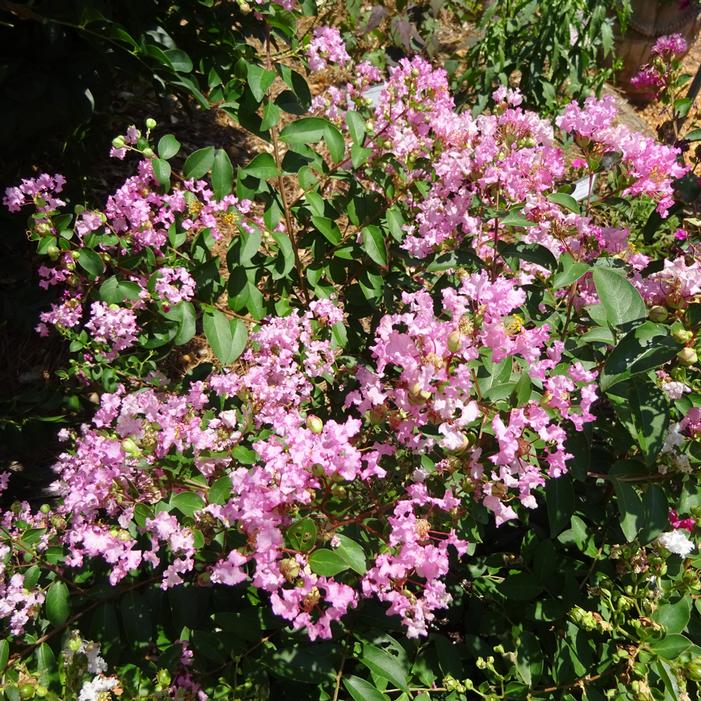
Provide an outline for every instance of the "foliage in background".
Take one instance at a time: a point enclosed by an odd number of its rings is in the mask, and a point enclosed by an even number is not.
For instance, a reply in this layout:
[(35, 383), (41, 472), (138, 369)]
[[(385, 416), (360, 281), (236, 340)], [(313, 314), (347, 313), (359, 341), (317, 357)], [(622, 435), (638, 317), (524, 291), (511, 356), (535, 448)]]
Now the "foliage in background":
[(518, 85), (528, 105), (541, 112), (551, 114), (568, 101), (599, 93), (604, 83), (614, 75), (614, 68), (602, 68), (602, 61), (613, 61), (615, 22), (624, 27), (630, 8), (627, 0), (564, 0), (556, 2), (540, 2), (536, 0), (496, 0), (487, 6), (479, 25), (482, 36), (468, 52), (466, 72), (456, 78), (461, 102), (480, 109), (488, 103), (491, 92), (500, 85), (512, 82)]

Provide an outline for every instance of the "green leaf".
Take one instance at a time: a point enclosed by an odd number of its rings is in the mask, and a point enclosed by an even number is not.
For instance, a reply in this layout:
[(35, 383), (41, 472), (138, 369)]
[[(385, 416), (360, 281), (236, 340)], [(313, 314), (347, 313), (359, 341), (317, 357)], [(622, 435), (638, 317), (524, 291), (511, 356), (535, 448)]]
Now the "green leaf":
[(288, 528), (285, 535), (290, 547), (298, 551), (307, 552), (313, 548), (317, 539), (317, 527), (313, 520), (309, 516), (297, 521)]
[(562, 270), (556, 273), (553, 277), (551, 281), (552, 286), (555, 290), (571, 286), (587, 273), (590, 269), (589, 265), (585, 263), (575, 261), (571, 254), (565, 253), (560, 258), (560, 266)]
[(215, 147), (209, 146), (194, 152), (187, 157), (183, 166), (183, 174), (186, 179), (201, 179), (211, 170), (214, 164), (215, 156)]
[(173, 494), (170, 499), (169, 506), (170, 510), (176, 509), (186, 516), (191, 517), (193, 516), (195, 512), (200, 510), (205, 507), (205, 503), (201, 496), (192, 492), (180, 492), (182, 493)]
[(374, 262), (383, 267), (387, 267), (388, 263), (388, 259), (386, 246), (382, 229), (379, 226), (371, 225), (366, 227), (362, 230), (363, 248), (371, 259)]
[(331, 577), (349, 568), (348, 564), (333, 550), (321, 548), (313, 552), (309, 559), (309, 565), (314, 573), (323, 576)]
[(354, 701), (389, 701), (389, 697), (379, 691), (367, 681), (359, 677), (351, 675), (343, 678), (343, 682), (346, 689), (350, 694)]
[(619, 511), (619, 522), (625, 537), (628, 542), (632, 542), (636, 537), (638, 532), (643, 524), (643, 507), (640, 498), (634, 488), (631, 485), (614, 478), (612, 481), (617, 500), (617, 504)]
[(670, 660), (677, 658), (691, 646), (691, 641), (683, 635), (673, 634), (659, 640), (649, 643), (650, 650), (662, 658)]
[(360, 168), (368, 159), (373, 153), (372, 149), (356, 145), (358, 144), (353, 144), (351, 148), (351, 161), (354, 168)]
[(547, 509), (551, 535), (556, 536), (570, 523), (570, 519), (574, 511), (575, 503), (575, 496), (571, 478), (566, 475), (558, 478), (548, 480), (546, 484), (546, 497)]
[(233, 185), (233, 166), (229, 157), (224, 149), (217, 149), (215, 155), (212, 170), (212, 185), (215, 197), (219, 200), (231, 193)]
[(55, 656), (51, 647), (46, 643), (42, 643), (36, 650), (35, 654), (37, 666), (40, 673), (48, 673), (52, 672), (55, 666)]
[(169, 49), (164, 51), (165, 54), (168, 58), (174, 70), (179, 73), (188, 73), (192, 71), (193, 67), (193, 63), (187, 53), (179, 49)]
[(341, 233), (334, 221), (324, 216), (312, 216), (311, 220), (313, 224), (324, 236), (332, 245), (337, 245), (341, 240)]
[(208, 499), (209, 503), (221, 505), (226, 503), (232, 492), (232, 484), (231, 479), (225, 475), (215, 481), (213, 485), (209, 488)]
[(539, 244), (530, 244), (522, 242), (519, 242), (501, 246), (499, 251), (503, 258), (507, 259), (511, 258), (515, 258), (536, 264), (551, 270), (557, 268), (557, 261), (551, 251), (545, 247)]
[(69, 599), (69, 590), (65, 583), (61, 581), (55, 581), (50, 586), (46, 594), (45, 604), (46, 616), (53, 626), (60, 626), (67, 620), (70, 612)]
[(340, 162), (343, 158), (345, 153), (345, 142), (341, 133), (336, 126), (329, 123), (324, 133), (324, 139), (332, 159), (336, 163)]
[(354, 144), (362, 148), (366, 131), (365, 122), (361, 115), (353, 110), (346, 111), (346, 122), (353, 144)]
[(601, 389), (605, 391), (619, 382), (629, 379), (635, 374), (647, 372), (664, 364), (675, 357), (682, 346), (669, 336), (667, 327), (647, 321), (624, 336), (606, 359), (600, 378)]
[(86, 248), (82, 248), (80, 252), (78, 259), (79, 264), (91, 277), (96, 278), (100, 276), (104, 272), (105, 268), (103, 260), (95, 251)]
[(245, 167), (240, 170), (244, 173), (263, 180), (269, 179), (279, 175), (279, 171), (271, 154), (265, 153), (260, 153)]
[(387, 651), (372, 644), (364, 644), (362, 650), (362, 656), (359, 661), (366, 666), (375, 675), (386, 679), (395, 686), (405, 691), (408, 691), (408, 680), (406, 671), (402, 666), (398, 658)]
[(361, 575), (365, 574), (367, 568), (365, 554), (362, 546), (346, 536), (341, 534), (336, 535), (341, 544), (334, 550), (348, 565), (352, 569), (356, 572)]
[(650, 379), (646, 377), (616, 384), (607, 393), (619, 419), (637, 443), (647, 463), (652, 464), (664, 445), (670, 418), (668, 401), (664, 392)]
[(0, 641), (0, 674), (2, 674), (7, 666), (9, 658), (10, 647), (9, 643), (5, 638)]
[(181, 145), (177, 138), (171, 134), (166, 134), (158, 141), (157, 151), (160, 158), (167, 160), (175, 156), (179, 152)]
[(529, 220), (522, 214), (520, 210), (512, 210), (503, 217), (500, 220), (501, 225), (513, 227), (528, 227), (535, 226), (535, 222)]
[(560, 192), (556, 192), (548, 195), (548, 200), (565, 208), (572, 212), (579, 214), (581, 213), (580, 207), (577, 201), (571, 195)]
[(270, 71), (256, 64), (247, 63), (247, 82), (252, 94), (257, 102), (261, 102), (270, 86), (275, 79), (276, 75), (274, 71)]
[(260, 126), (261, 131), (267, 131), (272, 127), (278, 124), (283, 113), (276, 103), (268, 101), (265, 105), (263, 111), (263, 117)]
[(273, 280), (281, 280), (287, 277), (294, 266), (295, 268), (295, 254), (289, 236), (281, 231), (276, 231), (272, 233), (279, 251), (272, 276)]
[(208, 341), (217, 357), (224, 366), (229, 365), (240, 356), (245, 347), (248, 336), (245, 324), (239, 319), (229, 319), (221, 311), (214, 309), (205, 313), (203, 320), (203, 328)]
[(118, 304), (126, 299), (131, 300), (139, 300), (141, 288), (137, 283), (129, 281), (120, 281), (117, 277), (113, 276), (104, 280), (99, 289), (99, 293), (100, 299), (110, 304)]
[(171, 167), (168, 161), (160, 158), (155, 158), (151, 160), (151, 164), (154, 175), (159, 184), (166, 188), (170, 185)]
[(196, 313), (194, 307), (191, 302), (182, 301), (168, 311), (163, 311), (162, 314), (165, 318), (178, 323), (178, 329), (173, 339), (174, 345), (183, 345), (187, 343), (194, 337), (196, 330)]
[(667, 635), (678, 634), (685, 629), (689, 622), (691, 614), (691, 604), (688, 598), (682, 597), (675, 603), (662, 604), (656, 609), (652, 615), (652, 620), (663, 626)]
[(602, 304), (606, 312), (608, 322), (613, 326), (617, 326), (645, 318), (647, 313), (645, 304), (640, 294), (630, 282), (621, 274), (610, 269), (600, 268), (595, 268), (593, 274), (593, 281)]
[(326, 135), (328, 127), (333, 126), (328, 120), (318, 117), (304, 117), (293, 122), (285, 126), (280, 133), (280, 139), (284, 142), (292, 146), (305, 145), (318, 142)]
[(644, 545), (652, 541), (669, 528), (668, 513), (669, 507), (666, 495), (660, 486), (652, 484), (648, 486), (643, 496), (642, 502), (643, 506), (643, 527), (639, 535), (640, 543)]
[(542, 591), (542, 587), (535, 576), (529, 573), (523, 572), (510, 575), (500, 584), (499, 589), (504, 596), (514, 601), (528, 601), (533, 599)]

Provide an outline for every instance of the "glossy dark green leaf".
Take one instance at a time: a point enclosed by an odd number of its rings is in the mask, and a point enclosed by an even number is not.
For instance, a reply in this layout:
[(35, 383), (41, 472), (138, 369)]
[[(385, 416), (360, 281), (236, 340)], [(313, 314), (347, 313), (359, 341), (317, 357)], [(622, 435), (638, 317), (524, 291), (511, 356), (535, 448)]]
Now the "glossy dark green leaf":
[(345, 570), (348, 569), (348, 564), (335, 550), (321, 548), (314, 551), (309, 558), (309, 565), (314, 573), (323, 576), (332, 577)]
[(343, 683), (346, 689), (350, 694), (354, 701), (389, 701), (389, 697), (378, 690), (371, 684), (368, 681), (353, 675), (343, 677)]
[(171, 134), (166, 134), (158, 141), (157, 151), (160, 158), (167, 160), (175, 156), (179, 152), (181, 145), (177, 138)]
[(610, 269), (602, 268), (596, 268), (593, 273), (593, 281), (602, 304), (606, 312), (608, 322), (613, 326), (617, 326), (634, 321), (645, 318), (647, 314), (646, 306), (639, 292), (623, 275)]
[(665, 659), (672, 660), (677, 658), (691, 646), (691, 641), (683, 635), (675, 634), (665, 636), (660, 640), (649, 643), (649, 648), (660, 657)]
[(70, 611), (69, 597), (70, 597), (67, 585), (61, 581), (55, 581), (49, 587), (46, 594), (45, 603), (45, 609), (47, 618), (53, 626), (60, 626), (68, 619)]
[(335, 551), (348, 565), (352, 569), (356, 572), (361, 575), (365, 574), (367, 568), (366, 563), (366, 559), (364, 551), (361, 545), (346, 536), (341, 534), (336, 535), (340, 543)]
[(363, 248), (366, 252), (372, 261), (383, 267), (387, 267), (388, 263), (388, 259), (387, 250), (382, 229), (379, 226), (372, 225), (365, 227), (362, 231)]
[(172, 495), (169, 504), (171, 510), (176, 509), (186, 516), (191, 517), (193, 516), (195, 512), (200, 510), (205, 507), (205, 503), (201, 496), (192, 492), (181, 492)]
[(662, 604), (656, 609), (652, 615), (652, 620), (663, 626), (667, 635), (678, 634), (682, 633), (690, 621), (691, 611), (691, 604), (688, 598), (683, 597), (674, 603), (666, 603)]
[(81, 267), (93, 278), (99, 277), (105, 271), (105, 266), (103, 261), (99, 254), (92, 250), (86, 248), (82, 248), (79, 253), (78, 262)]
[(571, 478), (567, 474), (558, 478), (548, 480), (546, 484), (546, 498), (548, 517), (551, 535), (556, 536), (570, 523), (570, 519), (574, 511), (575, 503), (575, 496)]
[(366, 131), (365, 122), (360, 114), (352, 110), (348, 110), (346, 113), (346, 122), (353, 144), (362, 147), (364, 140)]
[(219, 201), (232, 192), (233, 184), (233, 166), (229, 157), (224, 149), (217, 149), (215, 155), (212, 170), (212, 185), (215, 196)]
[(288, 528), (285, 535), (287, 541), (291, 548), (304, 552), (311, 550), (315, 545), (317, 538), (317, 529), (316, 525), (312, 519), (307, 517), (297, 521)]
[(189, 155), (186, 159), (183, 166), (183, 173), (186, 179), (201, 179), (211, 170), (214, 164), (215, 154), (215, 147), (209, 146), (198, 150)]
[(364, 644), (362, 650), (362, 655), (359, 661), (368, 668), (375, 675), (388, 680), (392, 685), (405, 691), (408, 691), (408, 670), (404, 668), (397, 656), (392, 654), (386, 650), (371, 644)]
[(167, 188), (170, 185), (171, 169), (170, 163), (166, 160), (158, 158), (151, 159), (151, 164), (155, 178), (160, 185)]

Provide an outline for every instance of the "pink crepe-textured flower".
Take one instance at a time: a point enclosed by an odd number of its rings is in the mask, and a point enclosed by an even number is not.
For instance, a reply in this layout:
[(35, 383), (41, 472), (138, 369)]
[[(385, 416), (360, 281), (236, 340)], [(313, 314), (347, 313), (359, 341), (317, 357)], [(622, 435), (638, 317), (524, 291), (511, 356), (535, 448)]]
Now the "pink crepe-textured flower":
[(157, 295), (165, 304), (174, 306), (183, 301), (189, 301), (195, 294), (195, 281), (185, 268), (180, 267), (176, 268), (164, 267), (159, 269), (157, 279), (155, 283), (155, 291)]
[(350, 59), (345, 47), (341, 34), (337, 28), (328, 26), (321, 26), (315, 28), (313, 32), (313, 36), (307, 51), (309, 66), (312, 71), (317, 71), (322, 70), (330, 64), (345, 65)]
[(103, 302), (92, 302), (90, 309), (90, 319), (84, 326), (90, 333), (94, 340), (109, 347), (111, 353), (115, 353), (126, 349), (134, 345), (137, 341), (138, 326), (134, 312), (130, 309), (107, 304)]

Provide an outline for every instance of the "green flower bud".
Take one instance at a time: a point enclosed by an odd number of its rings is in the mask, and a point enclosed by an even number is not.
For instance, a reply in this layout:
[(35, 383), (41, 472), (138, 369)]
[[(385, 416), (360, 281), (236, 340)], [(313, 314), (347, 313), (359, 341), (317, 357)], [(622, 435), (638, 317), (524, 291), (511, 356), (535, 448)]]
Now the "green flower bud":
[(47, 247), (46, 252), (47, 254), (52, 261), (56, 261), (59, 257), (60, 253), (60, 250), (57, 245), (51, 244)]
[(150, 147), (146, 147), (143, 151), (143, 155), (147, 158), (152, 158), (156, 157), (154, 152)]
[(32, 699), (35, 695), (35, 685), (30, 683), (24, 683), (19, 688), (19, 695), (21, 699)]
[(123, 148), (127, 145), (123, 136), (118, 136), (112, 140), (112, 145), (115, 149), (119, 149)]
[(156, 678), (159, 685), (164, 686), (169, 686), (171, 682), (171, 676), (169, 672), (165, 669), (160, 669), (157, 674)]
[(648, 317), (652, 322), (660, 323), (666, 321), (669, 315), (667, 310), (664, 306), (656, 305), (649, 310)]
[(455, 330), (448, 336), (447, 343), (447, 347), (451, 353), (457, 353), (461, 349), (463, 337), (460, 331)]
[(698, 356), (696, 352), (693, 348), (685, 347), (677, 354), (677, 357), (682, 364), (688, 366), (695, 365), (698, 361)]
[(693, 339), (693, 333), (687, 329), (681, 328), (682, 329), (677, 329), (672, 332), (672, 335), (674, 339), (681, 343), (687, 343)]
[(145, 122), (146, 127), (150, 130), (156, 127), (157, 123), (155, 119), (151, 118), (147, 118)]
[(306, 426), (312, 433), (317, 435), (322, 433), (324, 425), (322, 420), (318, 416), (312, 415), (308, 415), (306, 421)]

